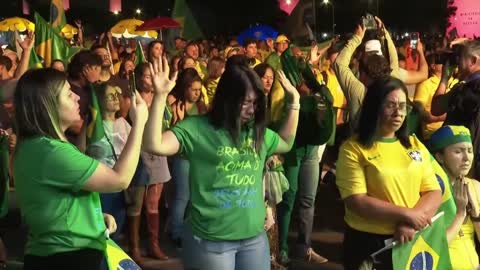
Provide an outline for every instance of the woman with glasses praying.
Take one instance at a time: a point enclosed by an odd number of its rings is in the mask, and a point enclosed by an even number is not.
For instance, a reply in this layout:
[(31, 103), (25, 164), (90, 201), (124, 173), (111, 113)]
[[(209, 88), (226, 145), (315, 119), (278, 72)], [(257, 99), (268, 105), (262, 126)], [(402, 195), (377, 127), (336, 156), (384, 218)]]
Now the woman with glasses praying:
[[(416, 231), (425, 227), (436, 212), (441, 202), (441, 190), (431, 166), (430, 154), (423, 144), (414, 136), (408, 136), (406, 118), (410, 107), (407, 100), (407, 89), (401, 81), (392, 77), (385, 77), (371, 84), (364, 99), (356, 134), (342, 145), (337, 164), (337, 185), (345, 204), (345, 220), (347, 224), (344, 241), (344, 266), (346, 270), (358, 269), (363, 260), (367, 259), (369, 255), (385, 246), (384, 241), (393, 236), (402, 243), (411, 241)], [(375, 269), (392, 269), (391, 250), (383, 253), (375, 258), (380, 262)]]

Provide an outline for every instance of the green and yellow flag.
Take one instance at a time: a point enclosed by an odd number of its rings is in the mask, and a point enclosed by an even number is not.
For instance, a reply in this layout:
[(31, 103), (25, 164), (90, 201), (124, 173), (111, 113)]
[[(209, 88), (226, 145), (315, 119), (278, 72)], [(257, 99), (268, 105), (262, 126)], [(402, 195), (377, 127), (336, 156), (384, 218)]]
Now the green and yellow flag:
[(182, 36), (187, 39), (190, 40), (196, 39), (205, 37), (188, 5), (186, 0), (175, 0), (174, 8), (172, 13), (172, 17), (181, 24), (182, 30)]
[(135, 52), (135, 66), (137, 66), (139, 64), (146, 62), (146, 61), (142, 47), (142, 45), (140, 41), (137, 41), (137, 44)]
[(91, 102), (90, 108), (91, 114), (91, 120), (87, 127), (87, 146), (93, 143), (100, 141), (105, 135), (103, 124), (102, 116), (96, 92), (93, 85), (90, 86), (91, 92)]
[(35, 11), (35, 50), (39, 57), (41, 57), (43, 60), (44, 67), (50, 67), (52, 60), (56, 59), (60, 59), (65, 63), (69, 63), (72, 56), (80, 50), (80, 48), (75, 48), (68, 45), (67, 43), (59, 34), (55, 33), (51, 26), (49, 26), (45, 20)]
[(50, 23), (52, 28), (56, 33), (60, 33), (60, 32), (66, 24), (67, 23), (62, 0), (53, 0), (51, 1), (50, 10)]
[(443, 211), (432, 218), (432, 225), (417, 233), (415, 236), (413, 241), (400, 245), (394, 247), (392, 252), (393, 270), (451, 270), (452, 268), (449, 255), (448, 244), (446, 237), (446, 229)]
[(42, 68), (43, 66), (43, 64), (41, 58), (39, 57), (34, 49), (32, 49), (29, 61), (29, 69), (35, 69)]
[(141, 268), (111, 239), (108, 239), (106, 242), (107, 245), (106, 250), (106, 256), (108, 264), (109, 269), (112, 270), (124, 269), (127, 270), (141, 270)]

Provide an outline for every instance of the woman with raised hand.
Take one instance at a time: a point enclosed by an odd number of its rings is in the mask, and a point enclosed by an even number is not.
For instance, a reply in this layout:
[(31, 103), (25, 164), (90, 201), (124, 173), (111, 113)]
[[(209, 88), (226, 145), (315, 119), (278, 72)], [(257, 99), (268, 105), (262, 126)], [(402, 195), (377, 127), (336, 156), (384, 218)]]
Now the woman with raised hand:
[(164, 133), (160, 133), (167, 96), (175, 83), (168, 79), (169, 69), (166, 59), (157, 59), (150, 67), (155, 88), (155, 95), (150, 109), (151, 116), (147, 124), (147, 132), (144, 138), (144, 147), (153, 154), (166, 155), (183, 154), (190, 162), (190, 205), (188, 209), (183, 241), (183, 261), (185, 269), (260, 270), (270, 269), (268, 242), (264, 228), (265, 208), (263, 197), (262, 175), (266, 157), (276, 153), (285, 153), (292, 147), (298, 122), (299, 94), (282, 72), (278, 73), (289, 98), (288, 111), (285, 122), (278, 134), (265, 127), (266, 123), (266, 106), (263, 86), (258, 76), (245, 62), (234, 58), (245, 56), (233, 56), (228, 60), (225, 71), (220, 80), (210, 112), (203, 116), (191, 116)]
[[(409, 136), (405, 120), (409, 110), (406, 87), (401, 81), (392, 77), (386, 77), (376, 81), (369, 86), (362, 106), (357, 133), (341, 146), (337, 163), (337, 177), (336, 182), (345, 205), (345, 220), (347, 224), (343, 245), (344, 259), (344, 269), (349, 270), (358, 270), (360, 264), (374, 252), (384, 247), (384, 240), (394, 237), (402, 243), (412, 240), (416, 230), (424, 228), (436, 212), (441, 202), (441, 191), (430, 162), (430, 154), (423, 144), (414, 136)], [(392, 269), (392, 261), (391, 250), (376, 257), (381, 264), (378, 269)]]
[(16, 181), (16, 190), (21, 210), (29, 230), (24, 261), (24, 269), (99, 269), (104, 260), (105, 244), (105, 231), (115, 232), (116, 226), (112, 216), (102, 214), (98, 192), (117, 192), (127, 188), (133, 176), (139, 157), (144, 127), (148, 117), (147, 106), (139, 95), (133, 96), (130, 116), (133, 121), (133, 126), (121, 155), (113, 168), (107, 166), (81, 152), (65, 138), (65, 130), (76, 121), (80, 120), (78, 97), (71, 89), (64, 73), (51, 69), (29, 70), (18, 82), (14, 97), (15, 117), (18, 139), (13, 171)]
[[(172, 103), (170, 104), (172, 115), (170, 124), (172, 127), (188, 117), (195, 115), (202, 115), (208, 112), (201, 96), (202, 80), (197, 71), (193, 68), (187, 68), (179, 73), (175, 86), (169, 95), (169, 99)], [(172, 167), (171, 168), (173, 181), (175, 186), (175, 193), (171, 211), (171, 237), (177, 246), (181, 248), (181, 238), (183, 234), (185, 211), (188, 205), (190, 195), (189, 186), (189, 162), (183, 155), (175, 155), (171, 160)]]

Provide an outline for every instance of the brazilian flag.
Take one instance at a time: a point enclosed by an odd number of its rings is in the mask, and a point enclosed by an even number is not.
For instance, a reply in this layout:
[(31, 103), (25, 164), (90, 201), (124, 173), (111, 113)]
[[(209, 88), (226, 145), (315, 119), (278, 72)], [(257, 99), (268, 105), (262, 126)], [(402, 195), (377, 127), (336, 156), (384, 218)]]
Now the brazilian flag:
[(146, 62), (146, 61), (142, 47), (142, 45), (140, 41), (138, 41), (137, 44), (135, 52), (135, 66), (137, 66), (139, 64)]
[(63, 0), (53, 0), (51, 1), (50, 10), (50, 23), (52, 28), (56, 33), (60, 33), (60, 32), (66, 24), (67, 23), (63, 5)]
[(176, 0), (172, 14), (172, 17), (181, 24), (182, 30), (182, 36), (189, 40), (194, 39), (203, 38), (204, 35), (188, 5), (186, 0)]
[(106, 244), (106, 255), (108, 266), (110, 270), (141, 270), (141, 268), (111, 239), (107, 239)]
[(35, 44), (34, 48), (37, 55), (43, 59), (43, 63), (45, 67), (50, 67), (52, 60), (57, 59), (61, 60), (65, 63), (70, 62), (71, 57), (81, 49), (79, 48), (73, 48), (57, 33), (53, 29), (36, 11), (35, 13)]
[(105, 137), (105, 132), (104, 130), (102, 116), (98, 100), (94, 86), (90, 84), (91, 94), (91, 103), (90, 107), (91, 117), (90, 122), (87, 127), (87, 146), (93, 143), (99, 142), (103, 138)]
[(419, 232), (415, 235), (414, 240), (405, 244), (394, 246), (392, 254), (392, 258), (394, 270), (451, 270), (452, 268), (449, 255), (448, 244), (446, 237), (446, 229), (443, 211), (432, 218), (432, 225)]

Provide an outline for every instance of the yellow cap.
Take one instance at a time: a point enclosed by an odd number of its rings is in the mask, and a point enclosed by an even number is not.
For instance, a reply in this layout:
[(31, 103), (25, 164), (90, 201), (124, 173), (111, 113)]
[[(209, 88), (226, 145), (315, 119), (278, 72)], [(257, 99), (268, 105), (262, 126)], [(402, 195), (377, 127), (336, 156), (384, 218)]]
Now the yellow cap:
[(279, 35), (276, 39), (275, 43), (276, 42), (277, 43), (286, 42), (290, 42), (290, 40), (284, 35)]

